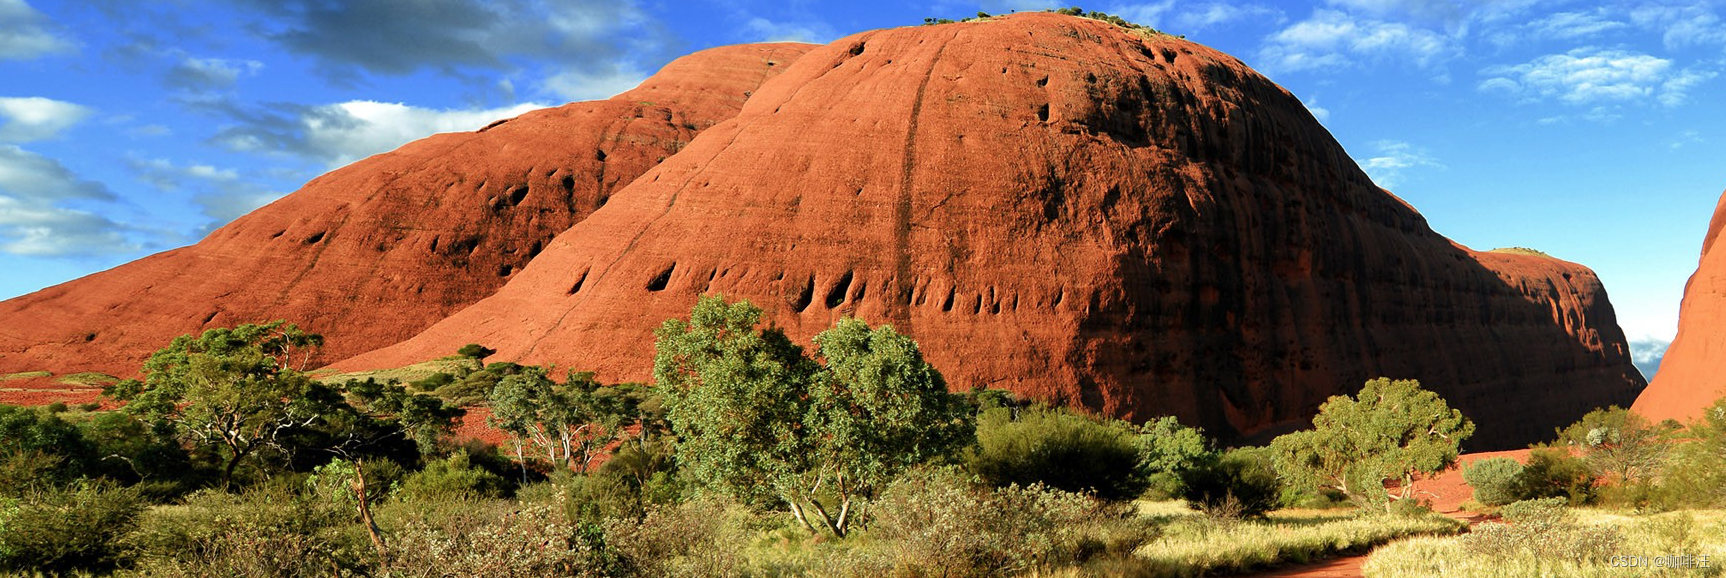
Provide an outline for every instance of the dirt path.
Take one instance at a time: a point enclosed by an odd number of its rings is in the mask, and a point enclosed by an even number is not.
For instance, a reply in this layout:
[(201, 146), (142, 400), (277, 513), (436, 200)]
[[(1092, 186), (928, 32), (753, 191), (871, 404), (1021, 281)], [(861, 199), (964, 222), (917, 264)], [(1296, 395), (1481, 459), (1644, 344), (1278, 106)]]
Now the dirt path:
[[(1417, 494), (1423, 499), (1430, 500), (1433, 510), (1473, 526), (1484, 518), (1462, 510), (1461, 505), (1472, 498), (1472, 489), (1462, 480), (1461, 468), (1477, 460), (1493, 457), (1510, 457), (1526, 462), (1529, 450), (1510, 451), (1467, 454), (1459, 458), (1457, 467), (1429, 480), (1424, 480), (1416, 483)], [(1364, 578), (1362, 566), (1370, 554), (1363, 554), (1336, 558), (1314, 563), (1272, 570), (1246, 575), (1250, 578)]]

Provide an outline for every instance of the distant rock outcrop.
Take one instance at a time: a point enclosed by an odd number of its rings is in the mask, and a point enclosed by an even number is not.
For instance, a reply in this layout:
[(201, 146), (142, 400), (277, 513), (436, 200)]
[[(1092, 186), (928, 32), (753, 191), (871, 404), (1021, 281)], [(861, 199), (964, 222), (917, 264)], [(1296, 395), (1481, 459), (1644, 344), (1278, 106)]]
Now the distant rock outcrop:
[(1715, 251), (1713, 247), (1726, 225), (1726, 193), (1717, 205), (1704, 240), (1698, 269), (1688, 281), (1681, 306), (1677, 335), (1668, 347), (1651, 384), (1636, 400), (1632, 409), (1655, 421), (1672, 418), (1683, 422), (1700, 417), (1704, 409), (1726, 394), (1726, 249)]
[(1629, 403), (1643, 386), (1599, 279), (1583, 266), (1542, 256), (1471, 251), (1433, 232), (1416, 210), (1374, 185), (1295, 97), (1231, 57), (1185, 40), (1133, 32), (1099, 21), (1048, 14), (1020, 14), (977, 22), (865, 32), (815, 50), (757, 91), (738, 116), (709, 130), (555, 240), (500, 291), (405, 342), (337, 364), (344, 368), (393, 366), (441, 355), (468, 341), (495, 347), (499, 358), (595, 370), (607, 381), (649, 378), (654, 328), (664, 319), (685, 315), (703, 292), (750, 299), (801, 342), (848, 314), (908, 332), (955, 388), (996, 387), (1138, 419), (1171, 413), (1222, 436), (1258, 436), (1304, 423), (1328, 396), (1355, 392), (1367, 378), (1417, 378), (1480, 423), (1471, 449), (1519, 447), (1601, 405)]
[(720, 47), (681, 58), (635, 89), (608, 100), (570, 104), (498, 122), (476, 132), (440, 134), (358, 162), (315, 179), (299, 191), (220, 228), (200, 242), (0, 303), (0, 374), (23, 371), (99, 371), (123, 376), (136, 374), (144, 357), (176, 336), (210, 327), (286, 318), (327, 337), (326, 359), (338, 359), (399, 341), (487, 295), (518, 273), (553, 237), (606, 203), (614, 192), (683, 147), (701, 131), (736, 114), (751, 92), (814, 46), (788, 43)]

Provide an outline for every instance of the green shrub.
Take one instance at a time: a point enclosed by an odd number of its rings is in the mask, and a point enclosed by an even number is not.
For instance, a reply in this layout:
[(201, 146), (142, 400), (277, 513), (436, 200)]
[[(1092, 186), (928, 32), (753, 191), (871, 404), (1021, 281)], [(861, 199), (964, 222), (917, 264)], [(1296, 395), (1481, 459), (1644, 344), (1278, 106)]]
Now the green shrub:
[(1187, 471), (1213, 465), (1220, 457), (1220, 453), (1216, 451), (1200, 429), (1186, 427), (1170, 415), (1147, 422), (1141, 426), (1137, 439), (1139, 450), (1138, 467), (1154, 497), (1164, 499), (1183, 495), (1182, 477)]
[(1527, 463), (1517, 475), (1512, 486), (1514, 496), (1521, 501), (1555, 497), (1566, 498), (1572, 506), (1586, 503), (1592, 498), (1594, 477), (1589, 466), (1585, 461), (1562, 450), (1538, 449), (1531, 452)]
[(68, 409), (68, 405), (60, 400), (46, 405), (44, 410), (51, 414), (65, 413)]
[(570, 576), (599, 577), (625, 575), (624, 561), (607, 545), (604, 528), (591, 524), (571, 523), (563, 516), (560, 505), (536, 503), (516, 504), (494, 502), (487, 506), (466, 508), (436, 520), (422, 519), (411, 520), (394, 533), (389, 556), (382, 564), (385, 575), (401, 577), (488, 576)]
[(27, 491), (65, 483), (83, 475), (93, 459), (94, 450), (76, 426), (57, 415), (36, 409), (0, 404), (0, 496), (18, 496)]
[(129, 532), (143, 507), (135, 492), (100, 482), (80, 482), (69, 488), (48, 488), (27, 493), (21, 498), (0, 498), (0, 570), (8, 570), (57, 574), (73, 571), (101, 571), (111, 569), (119, 563), (123, 548), (118, 539)]
[(140, 518), (137, 531), (126, 537), (140, 574), (148, 576), (217, 576), (252, 578), (345, 575), (357, 575), (374, 554), (362, 534), (346, 531), (354, 528), (354, 511), (301, 495), (293, 489), (298, 479), (257, 485), (237, 495), (205, 489), (187, 496), (181, 505), (152, 509)]
[(870, 536), (889, 542), (895, 566), (910, 576), (1000, 576), (1081, 563), (1097, 556), (1125, 557), (1143, 543), (1155, 537), (1155, 528), (1126, 505), (1111, 504), (1080, 494), (1039, 486), (1014, 486), (992, 490), (979, 485), (958, 470), (947, 468), (918, 469), (897, 480), (874, 505)]
[(1146, 483), (1138, 471), (1139, 455), (1138, 440), (1130, 427), (1121, 422), (1104, 423), (1065, 409), (1034, 408), (1015, 411), (1009, 407), (986, 410), (978, 417), (977, 434), (978, 446), (967, 461), (971, 470), (986, 482), (997, 487), (1041, 485), (1070, 492), (1089, 492), (1101, 499), (1115, 501), (1135, 498), (1145, 491)]
[(1518, 477), (1524, 469), (1522, 464), (1513, 459), (1504, 456), (1475, 461), (1463, 469), (1463, 477), (1466, 483), (1473, 488), (1473, 496), (1476, 501), (1487, 506), (1501, 506), (1517, 500), (1515, 485)]
[(1232, 519), (1259, 517), (1276, 507), (1281, 489), (1267, 447), (1247, 447), (1230, 450), (1214, 463), (1188, 470), (1183, 478), (1184, 498), (1190, 507), (1213, 517)]
[(396, 495), (397, 499), (408, 501), (446, 501), (482, 498), (500, 498), (509, 494), (510, 484), (505, 478), (472, 463), (470, 454), (465, 451), (455, 451), (446, 459), (428, 462), (423, 470), (408, 475), (401, 480)]
[(746, 562), (737, 545), (749, 541), (748, 530), (753, 514), (746, 509), (709, 496), (682, 503), (651, 505), (640, 519), (623, 517), (610, 519), (604, 523), (605, 531), (623, 562), (636, 576), (743, 576)]

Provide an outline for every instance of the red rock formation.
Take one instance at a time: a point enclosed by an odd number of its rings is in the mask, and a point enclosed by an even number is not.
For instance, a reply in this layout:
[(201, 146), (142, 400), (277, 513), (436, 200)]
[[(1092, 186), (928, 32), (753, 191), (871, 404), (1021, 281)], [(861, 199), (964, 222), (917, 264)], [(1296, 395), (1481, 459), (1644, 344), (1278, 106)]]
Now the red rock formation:
[(1642, 386), (1600, 282), (1587, 268), (1545, 257), (1472, 252), (1434, 233), (1410, 206), (1374, 186), (1294, 96), (1225, 54), (1169, 36), (1143, 37), (1102, 22), (1049, 14), (1022, 14), (979, 22), (865, 32), (813, 51), (759, 89), (737, 117), (712, 129), (618, 194), (613, 203), (563, 234), (498, 293), (401, 344), (337, 364), (346, 368), (391, 366), (441, 355), (466, 342), (499, 348), (499, 358), (596, 370), (604, 380), (648, 379), (654, 328), (664, 319), (684, 315), (703, 292), (751, 299), (796, 339), (806, 340), (847, 314), (913, 334), (954, 388), (999, 387), (1140, 419), (1170, 413), (1224, 435), (1262, 433), (1304, 422), (1329, 395), (1353, 392), (1372, 377), (1418, 378), (1481, 423), (1473, 448), (1515, 446), (1543, 436), (1596, 406), (1628, 402)]
[(1715, 210), (1704, 241), (1698, 269), (1688, 281), (1681, 306), (1678, 333), (1669, 347), (1651, 384), (1636, 400), (1632, 409), (1655, 421), (1671, 418), (1686, 421), (1701, 417), (1702, 410), (1726, 395), (1726, 250), (1712, 251), (1713, 246), (1726, 224), (1726, 193)]
[(178, 335), (207, 328), (283, 318), (327, 336), (327, 359), (336, 359), (397, 342), (490, 293), (514, 276), (551, 238), (605, 203), (613, 192), (687, 144), (699, 132), (735, 114), (750, 92), (813, 46), (764, 43), (713, 49), (679, 59), (637, 88), (609, 100), (578, 103), (528, 113), (473, 132), (434, 135), (326, 174), (285, 198), (234, 221), (193, 246), (167, 252), (0, 303), (0, 374), (30, 370), (64, 372), (96, 370), (118, 375), (135, 375), (143, 358)]

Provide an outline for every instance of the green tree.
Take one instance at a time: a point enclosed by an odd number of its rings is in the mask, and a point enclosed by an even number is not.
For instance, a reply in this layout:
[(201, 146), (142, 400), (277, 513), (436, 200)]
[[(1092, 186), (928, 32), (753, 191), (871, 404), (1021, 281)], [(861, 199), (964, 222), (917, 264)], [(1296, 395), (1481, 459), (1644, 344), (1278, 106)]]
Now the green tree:
[[(1280, 436), (1272, 442), (1273, 462), (1280, 477), (1297, 490), (1337, 490), (1362, 507), (1389, 508), (1391, 501), (1411, 498), (1416, 474), (1432, 475), (1456, 462), (1460, 442), (1472, 435), (1475, 425), (1436, 394), (1421, 388), (1418, 381), (1381, 378), (1368, 381), (1356, 397), (1332, 396), (1313, 419), (1314, 428)], [(1399, 494), (1391, 497), (1383, 487), (1388, 480), (1399, 483)]]
[(1658, 470), (1669, 444), (1659, 439), (1662, 431), (1637, 413), (1615, 406), (1594, 410), (1572, 425), (1558, 431), (1557, 444), (1579, 451), (1596, 476), (1607, 478), (1617, 485), (1632, 483)]
[(126, 380), (109, 388), (108, 395), (128, 403), (124, 411), (171, 428), (182, 439), (194, 445), (216, 449), (221, 455), (223, 485), (231, 484), (237, 466), (267, 448), (288, 452), (283, 443), (296, 429), (310, 427), (341, 402), (338, 394), (298, 371), (323, 340), (281, 320), (265, 324), (211, 329), (199, 336), (183, 335), (149, 357), (144, 366), (145, 380)]
[(1182, 496), (1182, 473), (1214, 464), (1220, 456), (1202, 430), (1185, 426), (1172, 416), (1164, 416), (1141, 425), (1138, 437), (1138, 469), (1152, 489), (1166, 496)]
[(783, 502), (799, 522), (814, 533), (811, 511), (835, 537), (847, 535), (854, 501), (870, 496), (905, 467), (948, 454), (968, 443), (971, 426), (968, 409), (946, 390), (942, 377), (924, 362), (915, 342), (888, 327), (871, 330), (860, 321), (846, 320), (815, 338), (826, 366), (811, 360), (777, 328), (757, 330), (762, 311), (745, 301), (733, 304), (712, 296), (699, 299), (688, 321), (670, 319), (657, 331), (655, 377), (662, 392), (667, 419), (675, 433), (678, 464), (704, 488), (754, 503)]

